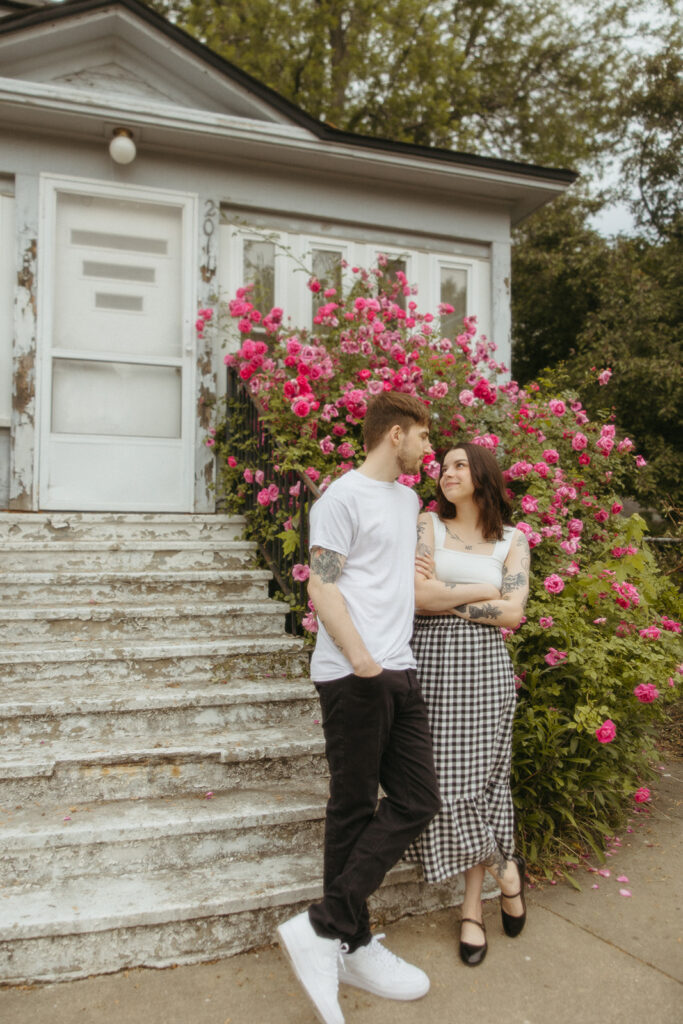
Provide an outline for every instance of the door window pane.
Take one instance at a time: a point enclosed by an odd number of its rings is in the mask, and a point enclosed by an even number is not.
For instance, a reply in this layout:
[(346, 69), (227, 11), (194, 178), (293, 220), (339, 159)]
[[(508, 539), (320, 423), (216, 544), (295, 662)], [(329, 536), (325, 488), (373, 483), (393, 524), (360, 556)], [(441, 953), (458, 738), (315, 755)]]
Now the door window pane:
[(181, 437), (181, 371), (179, 367), (69, 359), (54, 359), (53, 365), (52, 408), (52, 433), (175, 438)]
[(254, 285), (249, 296), (249, 300), (262, 314), (266, 314), (275, 306), (275, 247), (274, 242), (246, 239), (243, 244), (243, 285)]
[(443, 336), (452, 338), (463, 332), (463, 317), (467, 315), (467, 273), (466, 269), (448, 267), (442, 265), (440, 269), (440, 302), (447, 303), (454, 308), (454, 312), (450, 314), (442, 314), (440, 318), (440, 329)]

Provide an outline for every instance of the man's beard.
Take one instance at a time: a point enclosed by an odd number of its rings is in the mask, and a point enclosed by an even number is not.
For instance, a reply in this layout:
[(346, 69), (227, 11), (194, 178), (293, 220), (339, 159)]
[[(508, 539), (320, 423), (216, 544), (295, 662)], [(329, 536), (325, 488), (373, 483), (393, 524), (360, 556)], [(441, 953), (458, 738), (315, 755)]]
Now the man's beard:
[(421, 458), (418, 456), (413, 456), (411, 461), (405, 456), (400, 453), (397, 456), (397, 460), (400, 472), (400, 473), (413, 476), (419, 473), (421, 466)]

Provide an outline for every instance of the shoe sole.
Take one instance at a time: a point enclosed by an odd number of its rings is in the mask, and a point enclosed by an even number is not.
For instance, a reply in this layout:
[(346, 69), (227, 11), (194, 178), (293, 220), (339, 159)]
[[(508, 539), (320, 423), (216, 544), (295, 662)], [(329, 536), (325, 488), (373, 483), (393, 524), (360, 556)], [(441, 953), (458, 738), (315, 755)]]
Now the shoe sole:
[(331, 1024), (330, 1019), (325, 1017), (322, 1011), (313, 997), (301, 975), (293, 952), (290, 948), (286, 934), (283, 930), (283, 926), (278, 926), (277, 931), (279, 938), (280, 947), (288, 960), (297, 979), (302, 989), (308, 998), (318, 1020), (323, 1024)]
[(430, 984), (428, 983), (426, 988), (417, 994), (396, 994), (394, 990), (391, 993), (366, 983), (344, 978), (340, 972), (339, 980), (341, 984), (345, 984), (361, 990), (367, 991), (377, 996), (397, 1001), (414, 1001), (422, 998), (429, 992)]

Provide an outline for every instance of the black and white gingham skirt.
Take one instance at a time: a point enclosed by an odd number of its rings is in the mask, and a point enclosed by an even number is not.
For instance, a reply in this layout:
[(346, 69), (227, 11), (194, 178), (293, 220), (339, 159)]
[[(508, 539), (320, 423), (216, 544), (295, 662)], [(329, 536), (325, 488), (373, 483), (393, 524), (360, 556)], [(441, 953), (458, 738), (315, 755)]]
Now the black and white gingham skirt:
[(419, 838), (407, 850), (404, 859), (421, 862), (426, 881), (435, 883), (491, 859), (498, 850), (508, 860), (514, 851), (514, 813), (509, 784), (512, 725), (516, 700), (513, 666), (499, 628), (473, 623), (455, 616), (416, 616), (412, 644), (423, 694), (428, 710), (436, 767), (443, 807)]

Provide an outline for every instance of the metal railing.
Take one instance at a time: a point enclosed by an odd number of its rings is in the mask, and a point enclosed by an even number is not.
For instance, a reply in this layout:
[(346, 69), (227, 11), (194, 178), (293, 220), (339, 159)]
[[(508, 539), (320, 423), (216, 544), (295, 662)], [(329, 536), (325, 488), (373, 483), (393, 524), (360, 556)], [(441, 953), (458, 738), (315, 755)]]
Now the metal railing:
[[(250, 538), (256, 542), (261, 556), (272, 575), (271, 596), (279, 589), (293, 608), (286, 618), (286, 630), (295, 635), (303, 634), (301, 620), (307, 609), (307, 583), (292, 579), (291, 570), (296, 563), (308, 564), (308, 513), (310, 505), (322, 493), (307, 476), (293, 469), (281, 470), (278, 463), (283, 457), (283, 450), (277, 439), (271, 435), (263, 421), (263, 408), (233, 367), (227, 367), (227, 406), (226, 439), (231, 440), (234, 450), (243, 450), (253, 470), (263, 470), (266, 485), (275, 484), (280, 492), (278, 498), (267, 506), (273, 525), (267, 531), (262, 527), (263, 511), (256, 498), (262, 486), (255, 481), (247, 490), (245, 513)], [(287, 519), (291, 519), (296, 533), (296, 548), (291, 552), (286, 552), (284, 542), (279, 536)]]

